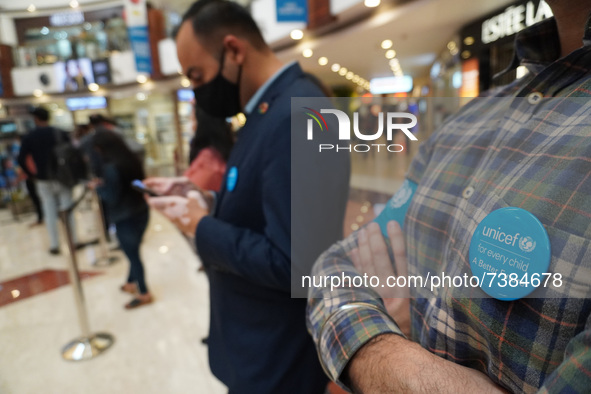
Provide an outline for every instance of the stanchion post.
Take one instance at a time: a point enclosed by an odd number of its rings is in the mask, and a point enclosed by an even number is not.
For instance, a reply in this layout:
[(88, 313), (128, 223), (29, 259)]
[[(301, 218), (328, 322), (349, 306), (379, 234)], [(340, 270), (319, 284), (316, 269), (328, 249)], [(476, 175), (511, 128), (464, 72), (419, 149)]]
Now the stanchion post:
[(72, 231), (69, 220), (73, 207), (69, 209), (58, 212), (64, 225), (67, 244), (69, 252), (69, 274), (73, 289), (77, 312), (82, 336), (68, 343), (62, 350), (62, 355), (65, 360), (76, 361), (90, 359), (100, 354), (111, 346), (114, 341), (114, 337), (106, 333), (101, 333), (91, 334), (89, 326), (88, 317), (85, 305), (83, 291), (79, 274), (75, 246), (72, 237)]
[(65, 229), (65, 237), (66, 237), (70, 260), (69, 271), (70, 280), (73, 286), (75, 302), (81, 330), (83, 336), (88, 337), (90, 334), (88, 318), (86, 311), (83, 292), (80, 280), (75, 246), (72, 238), (72, 231), (69, 220), (69, 211), (60, 211), (59, 214)]

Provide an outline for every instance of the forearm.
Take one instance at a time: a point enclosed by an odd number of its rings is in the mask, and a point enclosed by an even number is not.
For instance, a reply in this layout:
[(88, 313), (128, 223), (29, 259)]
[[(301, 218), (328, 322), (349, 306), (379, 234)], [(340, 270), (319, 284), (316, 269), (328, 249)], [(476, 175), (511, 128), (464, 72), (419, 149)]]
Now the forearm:
[(490, 380), (487, 376), (480, 372), (454, 363), (437, 356), (424, 349), (418, 344), (410, 341), (400, 336), (391, 334), (386, 334), (375, 337), (358, 351), (348, 364), (342, 380), (351, 388), (354, 393), (381, 393), (400, 392), (423, 393), (455, 393), (462, 392), (501, 393), (506, 392)]
[[(402, 335), (402, 331), (388, 315), (378, 294), (368, 288), (351, 288), (342, 286), (331, 288), (330, 279), (326, 286), (311, 286), (309, 291), (308, 320), (308, 329), (315, 341), (322, 364), (332, 380), (337, 381), (341, 378), (344, 368), (359, 348), (376, 336), (386, 333), (393, 333)], [(334, 245), (317, 260), (312, 272), (312, 277), (321, 278), (342, 277), (342, 275), (353, 277), (359, 275), (349, 257), (351, 250), (357, 246), (356, 233), (346, 239)]]

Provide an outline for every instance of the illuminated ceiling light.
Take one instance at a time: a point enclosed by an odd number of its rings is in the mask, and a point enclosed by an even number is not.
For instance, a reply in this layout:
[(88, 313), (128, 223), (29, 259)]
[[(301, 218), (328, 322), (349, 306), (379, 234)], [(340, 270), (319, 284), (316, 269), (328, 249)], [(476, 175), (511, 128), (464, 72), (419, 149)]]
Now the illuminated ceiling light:
[(146, 95), (144, 93), (140, 92), (136, 94), (136, 99), (140, 101), (142, 101), (146, 100)]
[(45, 26), (40, 30), (40, 32), (42, 35), (46, 35), (49, 34), (49, 28)]
[(463, 51), (461, 55), (463, 59), (467, 59), (471, 57), (471, 52), (467, 50)]
[(459, 53), (459, 49), (456, 47), (451, 50), (450, 51), (451, 55), (455, 56), (456, 55)]
[(325, 57), (320, 57), (318, 60), (318, 64), (322, 66), (324, 66), (328, 64), (328, 59)]
[(354, 75), (354, 73), (350, 71), (346, 74), (346, 79), (350, 80), (353, 79)]
[(185, 77), (181, 79), (181, 86), (187, 88), (191, 86), (191, 82), (190, 81), (188, 78)]
[(40, 89), (36, 89), (33, 91), (33, 95), (36, 97), (41, 97), (43, 95), (43, 91)]
[(369, 8), (373, 8), (376, 7), (380, 5), (380, 0), (365, 0), (364, 2), (365, 6)]
[(341, 68), (342, 67), (338, 64), (336, 63), (331, 66), (331, 70), (334, 72), (338, 72)]
[(168, 246), (164, 245), (163, 245), (159, 247), (159, 253), (164, 254), (166, 254), (169, 250)]
[(447, 48), (451, 51), (455, 49), (456, 47), (456, 43), (452, 41), (451, 41), (447, 44)]
[(36, 10), (36, 6), (34, 4), (30, 4), (27, 8), (27, 11), (32, 13), (33, 12), (37, 11)]
[(357, 83), (359, 82), (360, 78), (358, 75), (355, 75), (352, 80), (352, 82)]
[(11, 296), (12, 294), (13, 299), (18, 298), (20, 295), (20, 291), (16, 289), (11, 291)]
[(338, 71), (339, 75), (344, 76), (346, 75), (348, 71), (347, 68), (343, 67)]
[(71, 0), (69, 4), (71, 8), (77, 8), (79, 5), (78, 1), (76, 0)]
[(473, 45), (475, 41), (474, 37), (470, 36), (469, 36), (464, 39), (464, 44), (468, 46)]
[(93, 92), (95, 92), (99, 90), (99, 85), (95, 83), (91, 83), (88, 85), (88, 89)]
[(381, 48), (386, 50), (391, 48), (393, 45), (393, 44), (392, 40), (387, 39), (381, 42)]
[(392, 67), (399, 66), (399, 60), (397, 59), (393, 59), (389, 61), (389, 65)]
[(313, 56), (313, 50), (308, 48), (303, 50), (302, 54), (305, 58), (309, 58)]
[(391, 49), (387, 51), (386, 51), (385, 55), (387, 59), (393, 59), (396, 55), (396, 54), (395, 50)]
[(298, 40), (302, 39), (304, 35), (303, 31), (298, 29), (295, 29), (291, 31), (290, 36), (293, 40)]
[(146, 83), (148, 79), (145, 75), (141, 74), (136, 77), (136, 81), (141, 84)]

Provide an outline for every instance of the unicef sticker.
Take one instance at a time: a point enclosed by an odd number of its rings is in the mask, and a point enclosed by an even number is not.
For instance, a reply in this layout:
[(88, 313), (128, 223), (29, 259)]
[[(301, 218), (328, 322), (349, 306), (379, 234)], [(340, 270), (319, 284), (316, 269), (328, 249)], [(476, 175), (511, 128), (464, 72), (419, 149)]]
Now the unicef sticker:
[(418, 185), (407, 178), (403, 183), (400, 188), (392, 197), (388, 202), (383, 210), (380, 214), (374, 221), (379, 224), (383, 234), (386, 239), (388, 238), (387, 229), (387, 223), (392, 220), (397, 221), (402, 229), (406, 214)]
[(495, 299), (510, 301), (525, 297), (537, 288), (546, 278), (551, 256), (549, 239), (546, 231), (542, 224), (534, 215), (523, 209), (515, 207), (508, 207), (493, 211), (483, 219), (477, 227), (472, 237), (469, 252), (470, 264), (473, 276), (478, 276), (481, 289)]
[(235, 189), (237, 183), (238, 177), (238, 170), (236, 166), (234, 166), (229, 169), (227, 176), (226, 185), (227, 190), (231, 192)]

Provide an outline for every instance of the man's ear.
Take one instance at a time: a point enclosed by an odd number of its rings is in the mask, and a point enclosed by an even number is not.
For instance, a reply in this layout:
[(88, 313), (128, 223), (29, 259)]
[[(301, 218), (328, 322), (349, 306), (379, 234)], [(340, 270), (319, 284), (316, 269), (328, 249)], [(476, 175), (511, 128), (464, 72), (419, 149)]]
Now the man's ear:
[(239, 38), (233, 35), (229, 34), (224, 37), (223, 41), (223, 45), (226, 53), (229, 59), (235, 63), (241, 65), (244, 63), (246, 57), (247, 47), (245, 40)]

